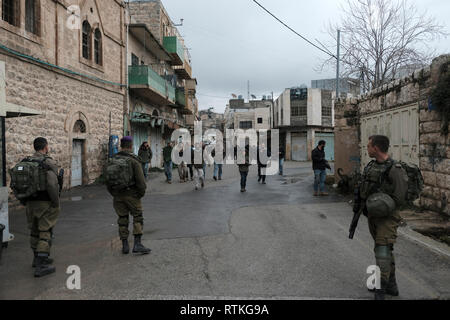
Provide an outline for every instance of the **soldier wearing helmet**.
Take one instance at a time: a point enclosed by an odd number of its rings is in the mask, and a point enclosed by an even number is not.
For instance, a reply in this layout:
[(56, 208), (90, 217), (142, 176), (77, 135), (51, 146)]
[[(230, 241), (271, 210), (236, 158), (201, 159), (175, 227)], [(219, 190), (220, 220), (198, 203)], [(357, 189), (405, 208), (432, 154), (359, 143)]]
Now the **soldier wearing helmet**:
[[(408, 189), (408, 177), (402, 166), (390, 157), (388, 153), (390, 141), (386, 136), (376, 135), (370, 137), (368, 142), (367, 149), (369, 156), (374, 159), (365, 167), (359, 191), (359, 196), (362, 203), (365, 203), (364, 213), (368, 218), (369, 229), (375, 243), (375, 257), (377, 266), (380, 268), (380, 283), (381, 287), (375, 289), (375, 299), (384, 299), (385, 293), (394, 296), (399, 296), (395, 273), (395, 262), (393, 252), (393, 247), (396, 241), (397, 235), (397, 229), (401, 220), (399, 213), (399, 209), (405, 204), (406, 196)], [(354, 204), (357, 206), (361, 204)]]

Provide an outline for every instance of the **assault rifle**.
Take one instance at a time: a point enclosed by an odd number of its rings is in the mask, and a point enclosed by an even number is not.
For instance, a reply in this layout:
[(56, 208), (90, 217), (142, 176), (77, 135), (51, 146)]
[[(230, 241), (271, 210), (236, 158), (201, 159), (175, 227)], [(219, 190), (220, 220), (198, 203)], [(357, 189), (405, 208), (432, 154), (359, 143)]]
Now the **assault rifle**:
[(359, 194), (359, 189), (357, 186), (354, 191), (354, 206), (353, 210), (354, 214), (350, 227), (349, 232), (349, 239), (353, 239), (358, 223), (359, 219), (365, 208), (365, 202), (361, 203), (362, 201)]

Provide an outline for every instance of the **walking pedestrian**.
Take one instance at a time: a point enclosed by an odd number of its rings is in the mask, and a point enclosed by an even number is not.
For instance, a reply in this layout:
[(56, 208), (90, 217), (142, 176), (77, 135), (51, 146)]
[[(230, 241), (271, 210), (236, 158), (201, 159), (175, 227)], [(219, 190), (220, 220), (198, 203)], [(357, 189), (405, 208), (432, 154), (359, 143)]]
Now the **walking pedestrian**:
[[(203, 156), (204, 146), (204, 144), (202, 148), (202, 144), (199, 143), (195, 145), (194, 152), (191, 153), (191, 162), (193, 165), (194, 180), (194, 184), (195, 190), (197, 190), (201, 187), (202, 188), (204, 188), (205, 184), (205, 179), (203, 170), (205, 161)], [(201, 161), (196, 163), (194, 160), (195, 160), (195, 154), (198, 154), (201, 153)]]
[(285, 158), (285, 152), (283, 148), (283, 146), (279, 151), (279, 175), (283, 176), (283, 169)]
[[(240, 183), (241, 189), (241, 193), (247, 192), (246, 191), (246, 184), (249, 171), (250, 162), (249, 147), (247, 144), (243, 152), (246, 153), (243, 155), (245, 159), (245, 162), (241, 164), (238, 163), (239, 170), (241, 178)], [(235, 146), (235, 159), (240, 159), (237, 155), (238, 150)]]
[(163, 148), (163, 156), (164, 166), (166, 178), (166, 182), (170, 184), (172, 183), (172, 148), (173, 150), (172, 143), (170, 142), (168, 142), (166, 147)]
[(148, 143), (146, 141), (142, 143), (138, 152), (138, 156), (141, 158), (142, 166), (143, 171), (145, 179), (149, 178), (148, 177), (148, 173), (149, 163), (151, 162), (152, 154), (151, 148), (150, 148)]
[[(314, 196), (329, 196), (325, 191), (326, 169), (331, 169), (325, 157), (325, 151), (324, 151), (326, 143), (324, 140), (320, 140), (316, 148), (312, 152), (312, 156), (314, 175)], [(318, 193), (320, 188), (320, 194)]]
[(263, 161), (260, 157), (260, 153), (264, 155), (264, 154), (268, 156), (266, 157), (270, 157), (271, 156), (270, 152), (265, 146), (265, 144), (262, 144), (260, 149), (258, 146), (257, 158), (258, 172), (258, 182), (261, 182), (262, 180), (262, 184), (266, 184), (265, 180), (266, 180), (265, 168), (267, 167), (267, 162), (269, 161)]

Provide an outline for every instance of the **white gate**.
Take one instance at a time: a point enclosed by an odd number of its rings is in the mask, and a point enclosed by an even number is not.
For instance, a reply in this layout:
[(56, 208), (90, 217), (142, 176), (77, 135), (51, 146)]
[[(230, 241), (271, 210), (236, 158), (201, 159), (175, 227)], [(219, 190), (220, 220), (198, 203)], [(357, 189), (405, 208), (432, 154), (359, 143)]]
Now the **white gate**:
[(364, 168), (370, 161), (367, 151), (368, 138), (372, 135), (380, 134), (387, 136), (390, 140), (390, 148), (389, 153), (393, 159), (419, 165), (419, 121), (418, 104), (414, 104), (408, 106), (390, 110), (374, 114), (361, 118), (361, 143), (360, 147), (362, 156), (361, 163)]
[(303, 134), (292, 134), (291, 141), (291, 148), (292, 152), (291, 159), (294, 161), (306, 161), (308, 160), (307, 149), (307, 137), (306, 133), (301, 133)]
[(71, 176), (71, 187), (79, 186), (82, 185), (82, 153), (83, 141), (81, 140), (73, 140), (72, 155)]

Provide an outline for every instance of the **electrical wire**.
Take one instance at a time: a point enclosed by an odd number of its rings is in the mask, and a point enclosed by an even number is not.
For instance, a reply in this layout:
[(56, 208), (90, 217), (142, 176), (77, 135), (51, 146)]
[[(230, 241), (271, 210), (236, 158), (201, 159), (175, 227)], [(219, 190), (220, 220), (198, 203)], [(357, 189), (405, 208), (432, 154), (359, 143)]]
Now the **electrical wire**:
[(300, 34), (285, 23), (277, 17), (267, 9), (258, 2), (259, 1), (253, 0), (253, 2), (254, 2), (270, 15), (287, 28), (291, 31), (297, 35), (305, 41), (319, 50), (332, 57), (336, 59), (338, 58), (334, 55), (318, 46), (308, 39)]

